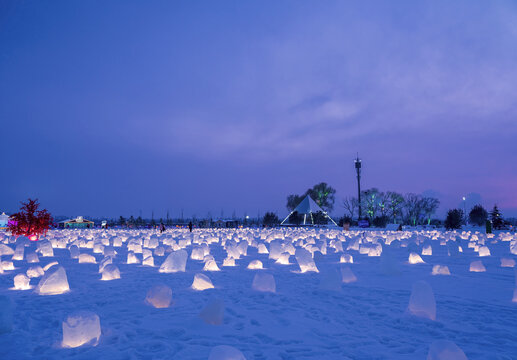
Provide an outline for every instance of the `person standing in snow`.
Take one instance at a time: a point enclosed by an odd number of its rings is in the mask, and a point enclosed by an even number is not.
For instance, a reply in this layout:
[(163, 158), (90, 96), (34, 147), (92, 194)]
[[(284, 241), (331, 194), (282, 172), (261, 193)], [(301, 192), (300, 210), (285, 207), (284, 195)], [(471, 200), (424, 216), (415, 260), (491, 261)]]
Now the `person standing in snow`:
[(165, 230), (166, 229), (164, 224), (162, 223), (160, 223), (160, 233), (163, 233)]
[(188, 225), (190, 233), (191, 231), (192, 233), (193, 226), (192, 222), (190, 221)]

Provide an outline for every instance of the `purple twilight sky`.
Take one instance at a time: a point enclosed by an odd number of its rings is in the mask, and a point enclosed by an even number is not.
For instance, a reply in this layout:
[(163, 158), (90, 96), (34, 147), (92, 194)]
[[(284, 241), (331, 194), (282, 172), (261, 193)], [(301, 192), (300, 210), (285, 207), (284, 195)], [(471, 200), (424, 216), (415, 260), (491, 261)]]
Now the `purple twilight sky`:
[(271, 210), (285, 216), (285, 196), (302, 192), (318, 182), (326, 182), (338, 190), (334, 214), (342, 214), (341, 198), (356, 193), (353, 159), (358, 151), (363, 161), (363, 188), (434, 194), (443, 202), (438, 215), (461, 204), (462, 195), (489, 208), (498, 203), (504, 215), (517, 216), (517, 2), (513, 1), (178, 1), (12, 1), (0, 1), (0, 148), (2, 156), (0, 183), (0, 211), (13, 212), (26, 197), (35, 197), (55, 215), (113, 217), (135, 215), (164, 217), (167, 210), (176, 218), (183, 208), (186, 216), (246, 214), (253, 216)]

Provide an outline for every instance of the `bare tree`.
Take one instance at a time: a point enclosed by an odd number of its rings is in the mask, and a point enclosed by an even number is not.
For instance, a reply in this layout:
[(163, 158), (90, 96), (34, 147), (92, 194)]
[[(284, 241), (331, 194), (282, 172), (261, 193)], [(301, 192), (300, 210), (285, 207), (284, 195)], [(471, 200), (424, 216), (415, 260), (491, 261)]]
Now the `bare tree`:
[(351, 218), (355, 218), (355, 215), (358, 209), (358, 207), (359, 203), (357, 198), (353, 197), (346, 197), (343, 202), (343, 205), (346, 211), (347, 215)]
[(432, 215), (435, 213), (439, 206), (440, 202), (438, 199), (431, 197), (425, 197), (421, 199), (423, 211), (427, 219), (427, 225), (429, 225), (430, 224)]
[(398, 218), (402, 217), (403, 213), (404, 202), (404, 198), (401, 194), (394, 192), (390, 191), (386, 193), (388, 198), (388, 217), (394, 222), (396, 222)]

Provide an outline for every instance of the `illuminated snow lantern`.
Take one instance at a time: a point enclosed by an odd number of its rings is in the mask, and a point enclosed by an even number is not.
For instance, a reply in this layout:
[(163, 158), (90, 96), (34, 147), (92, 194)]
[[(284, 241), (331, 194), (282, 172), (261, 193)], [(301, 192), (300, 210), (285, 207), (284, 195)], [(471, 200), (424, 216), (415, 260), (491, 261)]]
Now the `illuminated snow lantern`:
[(101, 260), (101, 262), (99, 264), (99, 273), (102, 273), (103, 270), (106, 265), (114, 263), (112, 258), (108, 256)]
[(515, 260), (510, 258), (501, 258), (501, 267), (508, 267), (512, 268), (515, 267)]
[(212, 299), (205, 307), (200, 313), (199, 316), (205, 323), (212, 325), (222, 325), (224, 317), (224, 303), (222, 299)]
[(24, 259), (24, 251), (25, 247), (23, 243), (21, 243), (16, 246), (15, 251), (11, 259), (13, 260), (17, 260), (19, 261)]
[(425, 244), (422, 250), (422, 252), (421, 254), (425, 256), (431, 256), (432, 254), (432, 248), (430, 244), (427, 244), (426, 246)]
[(350, 254), (342, 254), (340, 258), (340, 263), (353, 263), (353, 256)]
[(351, 267), (345, 266), (340, 269), (341, 275), (341, 279), (343, 283), (351, 283), (357, 281), (357, 278), (350, 268)]
[(469, 272), (485, 272), (486, 270), (485, 266), (484, 265), (481, 260), (476, 260), (478, 261), (472, 261), (470, 264)]
[(145, 300), (146, 303), (156, 308), (167, 308), (170, 306), (172, 299), (172, 289), (165, 285), (155, 285), (148, 290)]
[(194, 278), (193, 283), (191, 287), (195, 290), (201, 291), (214, 288), (214, 287), (209, 277), (203, 274), (199, 273), (194, 276)]
[(280, 255), (275, 262), (275, 263), (283, 265), (290, 265), (289, 259), (291, 255), (289, 252), (285, 252), (281, 254)]
[(17, 274), (14, 278), (14, 289), (19, 290), (27, 290), (31, 288), (30, 284), (30, 279), (24, 274)]
[(301, 248), (300, 248), (296, 250), (295, 255), (297, 261), (299, 266), (302, 273), (309, 272), (318, 272), (318, 270), (310, 252), (308, 250)]
[(54, 255), (52, 244), (47, 240), (41, 240), (43, 241), (38, 241), (38, 250), (40, 253), (42, 257), (53, 257)]
[(426, 318), (432, 320), (436, 320), (436, 303), (433, 291), (431, 287), (427, 282), (423, 281), (416, 281), (413, 285), (408, 307), (408, 312), (413, 315), (419, 317)]
[(181, 249), (182, 250), (173, 251), (165, 260), (159, 269), (159, 272), (166, 273), (185, 272), (187, 259), (188, 255), (185, 250)]
[(38, 263), (39, 261), (39, 259), (36, 253), (34, 252), (28, 252), (26, 255), (26, 259), (27, 263)]
[(444, 265), (434, 265), (432, 269), (432, 275), (450, 275), (450, 272), (448, 266)]
[(151, 256), (149, 256), (145, 258), (144, 259), (142, 263), (142, 265), (147, 266), (155, 267), (154, 266), (154, 258)]
[(12, 331), (13, 315), (13, 306), (11, 301), (9, 297), (0, 294), (0, 334), (4, 333), (8, 333)]
[(41, 266), (33, 266), (28, 269), (26, 273), (29, 278), (35, 278), (40, 277), (44, 275), (44, 272)]
[(140, 262), (139, 258), (137, 256), (134, 252), (130, 251), (129, 251), (127, 255), (127, 264), (139, 264)]
[(109, 263), (104, 266), (102, 271), (101, 274), (101, 280), (107, 281), (111, 280), (120, 279), (120, 272), (117, 266), (113, 264)]
[(4, 244), (0, 244), (0, 256), (5, 256), (12, 255), (14, 254), (14, 250), (10, 247), (9, 246)]
[(490, 256), (491, 254), (489, 248), (486, 246), (483, 246), (479, 247), (479, 256), (482, 257)]
[(223, 267), (232, 267), (236, 266), (235, 261), (235, 259), (231, 257), (228, 257), (223, 260)]
[(252, 289), (256, 291), (265, 292), (270, 292), (275, 293), (276, 291), (276, 283), (273, 275), (261, 272), (259, 272), (255, 274), (252, 284)]
[(41, 279), (36, 288), (35, 292), (40, 295), (55, 295), (64, 293), (69, 291), (69, 286), (65, 269), (61, 266), (54, 266), (48, 270)]
[(261, 261), (259, 260), (252, 260), (249, 264), (247, 268), (247, 269), (254, 270), (259, 269), (263, 269), (263, 265)]
[(416, 253), (412, 252), (411, 254), (410, 252), (409, 258), (408, 260), (410, 264), (420, 264), (425, 263), (420, 256)]
[(192, 250), (191, 255), (191, 259), (194, 260), (203, 260), (203, 259), (205, 255), (204, 249), (201, 247), (193, 247)]
[(43, 271), (45, 271), (45, 272), (52, 267), (59, 264), (58, 263), (57, 261), (53, 261), (43, 267)]
[(381, 256), (382, 252), (382, 245), (377, 243), (378, 244), (374, 244), (369, 248), (368, 252), (368, 256), (371, 257), (377, 257)]
[(220, 345), (213, 348), (210, 353), (208, 360), (246, 360), (245, 356), (237, 349), (231, 346), (224, 345)]
[(165, 254), (165, 248), (161, 246), (159, 246), (154, 249), (154, 255), (157, 256), (164, 256)]
[(1, 264), (3, 270), (15, 270), (15, 269), (14, 265), (12, 261), (4, 260), (6, 261), (2, 261)]
[(427, 356), (427, 360), (468, 360), (466, 356), (462, 350), (454, 343), (450, 341), (446, 340), (437, 340), (439, 341), (434, 341), (431, 345)]
[(203, 271), (220, 271), (220, 270), (215, 260), (209, 259), (211, 260), (206, 261), (205, 265), (204, 266)]
[(82, 264), (83, 263), (88, 263), (95, 264), (96, 262), (96, 260), (94, 256), (89, 254), (80, 254), (78, 258), (78, 263)]
[(101, 334), (100, 319), (95, 313), (83, 311), (69, 315), (66, 320), (62, 323), (63, 337), (62, 346), (66, 348), (73, 348), (85, 345), (97, 346)]
[(269, 252), (265, 244), (261, 243), (259, 244), (258, 245), (258, 253), (261, 254), (268, 254)]
[(512, 302), (517, 303), (517, 288), (515, 288), (513, 294)]

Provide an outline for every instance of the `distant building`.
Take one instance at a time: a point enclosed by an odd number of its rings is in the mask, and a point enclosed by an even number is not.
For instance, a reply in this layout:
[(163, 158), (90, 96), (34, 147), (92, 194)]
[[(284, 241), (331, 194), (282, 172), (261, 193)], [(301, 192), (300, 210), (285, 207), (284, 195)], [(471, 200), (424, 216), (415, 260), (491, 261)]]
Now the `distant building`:
[(65, 220), (59, 223), (59, 227), (64, 228), (77, 228), (75, 229), (93, 228), (94, 226), (94, 222), (89, 220), (84, 219), (82, 216), (78, 216), (77, 218), (73, 219)]
[(9, 216), (5, 214), (5, 212), (0, 215), (0, 229), (6, 229), (8, 224), (9, 218)]
[(230, 219), (220, 219), (212, 223), (215, 228), (237, 228), (238, 226), (238, 220)]

